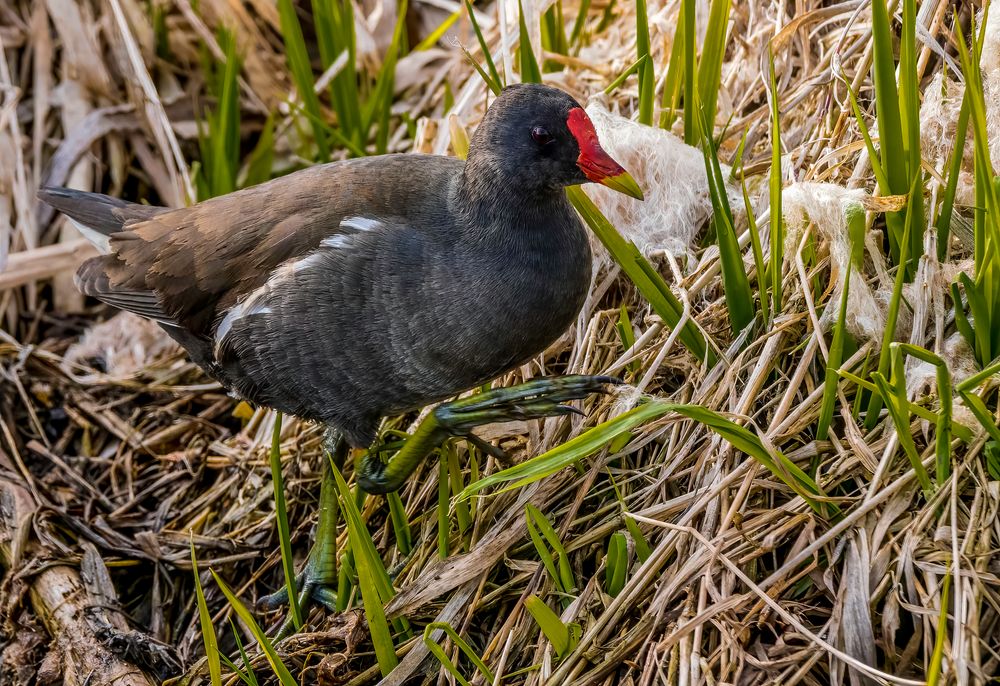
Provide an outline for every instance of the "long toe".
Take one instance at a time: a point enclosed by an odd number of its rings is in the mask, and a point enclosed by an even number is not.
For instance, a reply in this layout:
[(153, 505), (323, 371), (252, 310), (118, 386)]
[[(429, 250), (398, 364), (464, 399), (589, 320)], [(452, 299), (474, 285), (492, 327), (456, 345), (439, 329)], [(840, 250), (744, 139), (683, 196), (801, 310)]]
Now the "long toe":
[(594, 393), (610, 393), (610, 387), (624, 383), (621, 379), (609, 376), (569, 375), (561, 377), (548, 377), (534, 380), (508, 388), (501, 388), (458, 400), (448, 404), (454, 410), (472, 411), (483, 409), (490, 409), (521, 404), (527, 400), (537, 400), (544, 399), (558, 403), (583, 398)]

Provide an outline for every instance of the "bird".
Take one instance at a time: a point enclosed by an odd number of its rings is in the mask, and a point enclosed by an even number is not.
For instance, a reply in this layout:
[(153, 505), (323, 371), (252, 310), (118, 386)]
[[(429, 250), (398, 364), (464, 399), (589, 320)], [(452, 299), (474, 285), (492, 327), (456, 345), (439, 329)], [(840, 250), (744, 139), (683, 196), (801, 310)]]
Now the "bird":
[[(397, 490), (419, 462), (449, 435), (475, 439), (472, 428), (486, 423), (574, 412), (565, 402), (608, 390), (614, 378), (578, 375), (540, 379), (442, 403), (499, 376), (539, 354), (568, 329), (581, 309), (590, 287), (592, 263), (588, 234), (565, 194), (565, 187), (594, 181), (641, 200), (643, 193), (631, 175), (604, 151), (588, 114), (573, 97), (556, 87), (521, 83), (504, 88), (492, 102), (470, 140), (466, 159), (407, 152), (349, 159), (309, 167), (249, 188), (174, 209), (138, 204), (100, 194), (50, 187), (39, 190), (39, 198), (64, 214), (102, 253), (83, 262), (76, 274), (78, 290), (105, 303), (153, 320), (185, 349), (194, 362), (236, 397), (325, 426), (325, 446), (338, 464), (349, 449), (371, 447), (382, 419), (441, 402), (395, 456), (384, 464), (371, 451), (356, 471), (357, 483), (370, 494)], [(300, 580), (300, 594), (328, 604), (336, 553), (329, 550), (330, 518), (337, 516), (332, 478), (323, 474), (316, 541)]]

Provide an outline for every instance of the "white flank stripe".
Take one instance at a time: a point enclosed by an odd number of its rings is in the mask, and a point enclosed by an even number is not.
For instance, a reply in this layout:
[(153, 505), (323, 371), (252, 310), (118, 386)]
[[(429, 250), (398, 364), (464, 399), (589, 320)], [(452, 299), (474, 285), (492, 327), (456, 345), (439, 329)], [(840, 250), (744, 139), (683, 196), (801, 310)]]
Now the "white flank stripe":
[(291, 269), (293, 273), (299, 272), (299, 271), (313, 267), (322, 262), (322, 254), (318, 252), (313, 252), (305, 257), (296, 261), (291, 264)]
[(359, 216), (347, 217), (341, 222), (341, 226), (353, 229), (356, 231), (370, 231), (375, 229), (380, 226), (380, 222), (374, 219)]
[(215, 338), (217, 345), (222, 343), (228, 334), (234, 321), (242, 316), (243, 309), (241, 304), (238, 304), (229, 309), (216, 330)]
[(330, 236), (322, 240), (320, 246), (337, 249), (346, 247), (350, 241), (350, 235), (338, 234), (336, 235)]
[(265, 304), (262, 296), (266, 294), (267, 283), (253, 292), (241, 302), (229, 309), (216, 329), (215, 340), (217, 348), (221, 345), (230, 332), (234, 323), (241, 318), (273, 313), (271, 308)]
[[(287, 262), (276, 270), (265, 285), (257, 289), (242, 301), (228, 310), (216, 330), (214, 338), (217, 347), (221, 345), (230, 332), (234, 323), (244, 317), (272, 313), (264, 298), (268, 288), (273, 287), (280, 281), (299, 271), (320, 265), (324, 262), (323, 248), (336, 249), (344, 249), (349, 246), (354, 235), (376, 229), (382, 224), (377, 220), (359, 216), (345, 218), (341, 223), (341, 227), (345, 229), (345, 233), (329, 236), (322, 240), (318, 250), (292, 262)], [(78, 225), (81, 231), (93, 242), (94, 231)], [(108, 238), (97, 234), (106, 243)]]

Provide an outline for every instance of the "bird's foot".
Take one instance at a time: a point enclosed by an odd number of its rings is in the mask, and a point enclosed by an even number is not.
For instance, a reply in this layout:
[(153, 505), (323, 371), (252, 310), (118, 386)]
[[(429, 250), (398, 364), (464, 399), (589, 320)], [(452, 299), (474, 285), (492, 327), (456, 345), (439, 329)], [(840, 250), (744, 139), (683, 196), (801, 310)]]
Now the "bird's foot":
[[(327, 561), (318, 558), (324, 557), (314, 549), (310, 554), (305, 567), (295, 578), (296, 598), (304, 622), (314, 604), (320, 605), (331, 612), (337, 612), (336, 603), (336, 567)], [(265, 610), (274, 610), (290, 605), (287, 586), (271, 594), (261, 597), (257, 604), (258, 608)], [(290, 635), (297, 630), (290, 610), (274, 635), (275, 641)]]
[(386, 463), (371, 453), (364, 458), (356, 473), (358, 483), (364, 491), (373, 494), (382, 494), (397, 490), (419, 463), (445, 440), (452, 436), (463, 437), (497, 458), (506, 461), (506, 455), (500, 449), (473, 436), (472, 429), (486, 424), (522, 420), (536, 419), (580, 413), (576, 408), (562, 403), (583, 398), (594, 393), (607, 393), (611, 386), (623, 383), (618, 379), (606, 376), (574, 375), (539, 379), (508, 388), (499, 388), (439, 405), (420, 425), (401, 450)]

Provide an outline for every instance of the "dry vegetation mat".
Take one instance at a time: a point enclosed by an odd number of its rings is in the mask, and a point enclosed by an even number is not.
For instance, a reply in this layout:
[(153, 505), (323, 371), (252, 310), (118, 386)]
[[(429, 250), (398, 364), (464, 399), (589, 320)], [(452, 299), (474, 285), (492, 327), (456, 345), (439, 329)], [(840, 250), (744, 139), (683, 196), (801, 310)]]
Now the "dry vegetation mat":
[[(3, 0), (0, 20), (0, 683), (23, 684), (418, 684), (988, 684), (1000, 673), (1000, 431), (997, 427), (1000, 306), (1000, 9), (953, 1), (505, 0), (475, 4), (444, 0)], [(517, 458), (509, 470), (467, 441), (451, 441), (392, 497), (366, 497), (354, 487), (350, 465), (341, 484), (337, 613), (313, 608), (288, 639), (268, 638), (292, 608), (264, 612), (255, 601), (286, 585), (282, 554), (299, 568), (310, 546), (323, 457), (318, 427), (235, 402), (202, 375), (154, 325), (81, 299), (71, 273), (92, 248), (34, 197), (40, 185), (65, 185), (163, 205), (179, 205), (245, 187), (317, 162), (393, 150), (461, 155), (494, 90), (506, 83), (540, 80), (562, 87), (586, 105), (609, 152), (632, 172), (647, 196), (642, 205), (599, 188), (569, 191), (592, 230), (598, 257), (591, 294), (575, 326), (551, 350), (493, 385), (564, 373), (616, 374), (628, 382), (618, 394), (581, 403), (582, 415), (487, 428), (480, 435)], [(386, 450), (397, 448), (420, 417), (406, 415), (382, 427)]]

